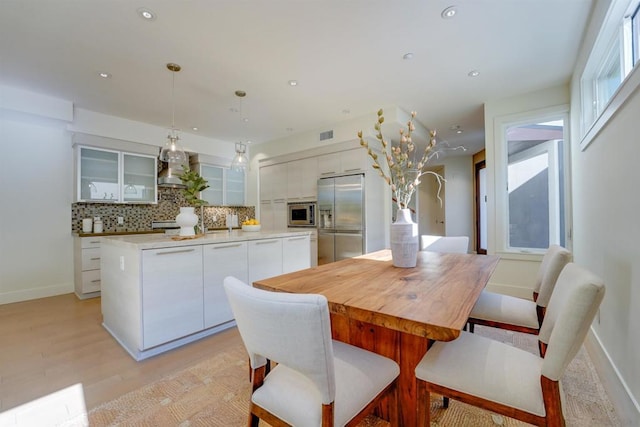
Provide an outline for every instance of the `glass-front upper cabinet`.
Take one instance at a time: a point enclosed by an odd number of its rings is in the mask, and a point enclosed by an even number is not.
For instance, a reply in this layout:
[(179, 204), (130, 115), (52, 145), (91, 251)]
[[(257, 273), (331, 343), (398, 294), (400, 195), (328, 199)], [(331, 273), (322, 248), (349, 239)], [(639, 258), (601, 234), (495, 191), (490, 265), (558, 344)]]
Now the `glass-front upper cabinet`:
[(78, 197), (79, 201), (90, 201), (113, 202), (119, 201), (120, 188), (119, 187), (119, 161), (120, 153), (116, 151), (110, 151), (85, 147), (79, 147), (79, 168)]
[(208, 188), (201, 192), (201, 198), (209, 203), (209, 205), (224, 205), (224, 180), (223, 175), (224, 169), (220, 167), (202, 164), (200, 167), (200, 174), (207, 182), (209, 186)]
[(244, 171), (235, 171), (227, 168), (226, 173), (226, 178), (225, 182), (226, 186), (226, 205), (235, 206), (241, 206), (245, 204), (244, 196), (245, 190), (245, 175)]
[(120, 202), (133, 203), (157, 203), (157, 163), (156, 158), (152, 156), (79, 146), (78, 151), (78, 180), (77, 197), (78, 201), (116, 203)]
[(123, 167), (122, 193), (124, 202), (156, 203), (157, 199), (156, 193), (157, 185), (157, 160), (155, 157), (126, 153), (122, 153)]
[(244, 172), (233, 171), (225, 167), (204, 164), (200, 164), (200, 174), (207, 182), (209, 187), (201, 193), (201, 198), (209, 203), (209, 205), (218, 206), (224, 205), (231, 206), (242, 206), (245, 202), (244, 198), (245, 190), (245, 176)]

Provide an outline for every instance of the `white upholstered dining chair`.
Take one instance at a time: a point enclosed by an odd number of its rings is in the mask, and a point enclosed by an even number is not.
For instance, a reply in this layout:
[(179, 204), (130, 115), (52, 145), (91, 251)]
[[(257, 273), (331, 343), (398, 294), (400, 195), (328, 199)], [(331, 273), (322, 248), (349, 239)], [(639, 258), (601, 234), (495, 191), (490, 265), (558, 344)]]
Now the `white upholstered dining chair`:
[(420, 246), (421, 250), (426, 251), (449, 253), (468, 253), (468, 248), (469, 240), (468, 236), (447, 236), (425, 235), (420, 235)]
[(468, 322), (470, 330), (472, 333), (476, 324), (532, 334), (537, 334), (543, 321), (547, 305), (556, 286), (557, 280), (562, 270), (573, 259), (570, 251), (558, 245), (551, 245), (545, 254), (539, 268), (533, 293), (533, 301), (506, 295), (491, 292), (486, 290), (482, 292), (470, 314)]
[(564, 417), (562, 411), (562, 391), (559, 383), (564, 371), (579, 350), (604, 296), (605, 288), (601, 280), (590, 272), (570, 262), (561, 272), (555, 292), (552, 296), (538, 337), (545, 349), (544, 358), (503, 343), (463, 331), (460, 337), (450, 342), (436, 342), (426, 353), (415, 369), (418, 385), (418, 420), (420, 426), (430, 426), (430, 393), (435, 393), (538, 426), (564, 426)]
[[(249, 355), (253, 381), (249, 415), (249, 425), (257, 427), (260, 418), (273, 426), (351, 426), (357, 424), (386, 397), (391, 426), (398, 424), (396, 379), (399, 374), (399, 366), (395, 361), (368, 351), (331, 339), (331, 330), (327, 299), (323, 295), (270, 292), (254, 288), (233, 277), (227, 277), (224, 281), (224, 286), (235, 317), (240, 334)], [(269, 373), (265, 375), (266, 358), (278, 363)]]

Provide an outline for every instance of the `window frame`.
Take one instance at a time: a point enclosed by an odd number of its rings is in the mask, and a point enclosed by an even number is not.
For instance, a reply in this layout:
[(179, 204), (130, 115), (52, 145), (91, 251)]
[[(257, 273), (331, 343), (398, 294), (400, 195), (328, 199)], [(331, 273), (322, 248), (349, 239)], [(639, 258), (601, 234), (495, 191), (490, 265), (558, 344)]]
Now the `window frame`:
[[(607, 12), (595, 42), (589, 55), (580, 79), (581, 110), (580, 119), (580, 149), (584, 151), (619, 108), (640, 85), (640, 75), (638, 57), (638, 48), (640, 37), (640, 27), (639, 21), (640, 0), (613, 0)], [(618, 55), (622, 72), (622, 78), (616, 89), (607, 101), (599, 101), (597, 80), (600, 75), (601, 71), (612, 54), (612, 49), (619, 49)]]
[(509, 202), (508, 183), (508, 143), (505, 132), (510, 128), (533, 123), (540, 123), (563, 119), (563, 140), (562, 169), (564, 173), (561, 182), (560, 198), (564, 196), (564, 240), (568, 249), (572, 247), (572, 238), (570, 176), (570, 152), (569, 105), (558, 105), (551, 107), (522, 112), (517, 114), (496, 117), (494, 121), (495, 149), (495, 181), (494, 185), (495, 191), (495, 253), (507, 258), (516, 259), (529, 259), (533, 256), (536, 260), (545, 253), (545, 249), (509, 247), (509, 213), (508, 206)]

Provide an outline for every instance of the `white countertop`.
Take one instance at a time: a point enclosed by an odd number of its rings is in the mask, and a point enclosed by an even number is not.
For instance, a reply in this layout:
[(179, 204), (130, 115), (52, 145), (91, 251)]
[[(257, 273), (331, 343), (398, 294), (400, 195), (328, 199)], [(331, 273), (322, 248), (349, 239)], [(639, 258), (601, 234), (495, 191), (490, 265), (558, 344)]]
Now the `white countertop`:
[(311, 235), (312, 231), (308, 230), (291, 231), (263, 230), (255, 232), (248, 232), (240, 230), (234, 230), (230, 232), (226, 230), (219, 230), (208, 233), (202, 237), (192, 239), (178, 240), (171, 239), (173, 236), (162, 234), (154, 234), (111, 236), (102, 237), (102, 245), (107, 244), (144, 250), (162, 248), (212, 244), (231, 242), (256, 240)]

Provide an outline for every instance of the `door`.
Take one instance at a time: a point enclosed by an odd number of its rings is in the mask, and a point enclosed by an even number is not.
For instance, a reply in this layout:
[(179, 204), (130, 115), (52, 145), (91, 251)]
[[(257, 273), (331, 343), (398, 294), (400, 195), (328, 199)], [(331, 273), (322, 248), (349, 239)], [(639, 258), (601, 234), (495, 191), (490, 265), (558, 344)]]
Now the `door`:
[(319, 230), (318, 235), (318, 265), (321, 265), (333, 262), (335, 261), (335, 254), (334, 249), (335, 237), (334, 233), (325, 231)]
[(318, 215), (316, 219), (318, 222), (318, 228), (321, 230), (333, 230), (334, 228), (333, 222), (334, 204), (334, 186), (335, 180), (332, 178), (318, 179)]
[(487, 254), (487, 197), (486, 174), (486, 161), (481, 161), (475, 165), (476, 193), (476, 246), (478, 254)]
[[(446, 184), (440, 190), (440, 196), (441, 202), (438, 198), (438, 180), (433, 176), (429, 174), (421, 178), (422, 183), (418, 187), (419, 194), (418, 197), (419, 207), (418, 211), (419, 217), (419, 234), (437, 235), (442, 236), (446, 235), (445, 222), (445, 198)], [(444, 177), (444, 168), (442, 167), (433, 170), (437, 173)]]
[(226, 243), (207, 245), (203, 245), (204, 299), (204, 328), (210, 328), (231, 321), (234, 317), (223, 286), (224, 277), (233, 276), (246, 283), (248, 282), (247, 242), (230, 242)]
[(363, 253), (363, 239), (361, 233), (335, 233), (335, 261), (336, 261), (362, 255)]
[(336, 230), (360, 231), (363, 227), (363, 206), (364, 202), (363, 191), (363, 176), (359, 174), (357, 175), (342, 176), (335, 178), (335, 213), (334, 226)]

